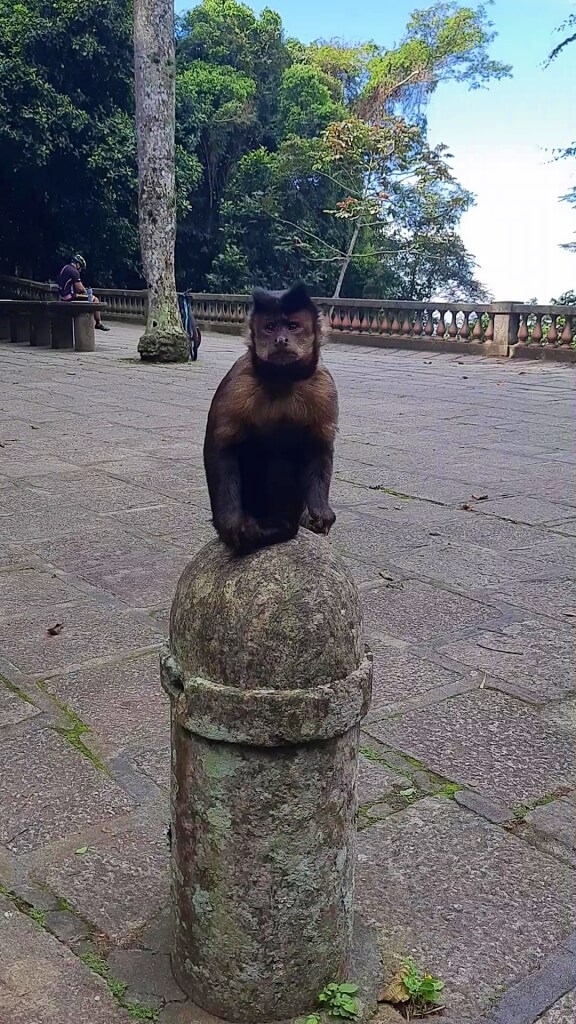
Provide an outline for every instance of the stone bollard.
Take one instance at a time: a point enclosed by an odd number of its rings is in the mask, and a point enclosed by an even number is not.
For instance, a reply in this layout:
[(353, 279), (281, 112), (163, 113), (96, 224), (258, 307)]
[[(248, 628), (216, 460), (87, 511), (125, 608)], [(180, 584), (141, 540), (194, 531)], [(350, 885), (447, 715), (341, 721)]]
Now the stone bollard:
[(92, 311), (90, 314), (84, 312), (74, 315), (74, 349), (78, 352), (91, 352), (95, 351), (95, 335), (94, 316)]
[(352, 942), (356, 796), (359, 724), (369, 707), (373, 665), (363, 642), (358, 592), (340, 557), (326, 541), (302, 530), (296, 540), (237, 559), (215, 540), (191, 560), (179, 581), (171, 612), (170, 645), (161, 658), (162, 683), (171, 699), (172, 776), (171, 780), (172, 884), (175, 932), (172, 963), (176, 979), (190, 998), (207, 1012), (230, 1021), (255, 1023), (285, 1019), (313, 1010), (318, 993), (330, 981), (345, 979)]

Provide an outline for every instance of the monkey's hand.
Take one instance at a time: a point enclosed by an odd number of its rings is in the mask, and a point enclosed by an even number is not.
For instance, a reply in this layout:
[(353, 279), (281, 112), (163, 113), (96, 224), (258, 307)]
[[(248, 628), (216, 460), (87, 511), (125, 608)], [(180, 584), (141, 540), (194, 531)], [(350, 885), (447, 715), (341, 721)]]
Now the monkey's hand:
[(236, 554), (246, 554), (259, 548), (281, 542), (290, 539), (294, 534), (288, 523), (271, 526), (262, 526), (253, 517), (243, 516), (235, 520), (231, 520), (224, 524), (220, 524), (218, 531), (221, 540)]
[(327, 535), (335, 522), (336, 516), (332, 509), (328, 506), (322, 509), (306, 509), (299, 524), (306, 529), (317, 534)]

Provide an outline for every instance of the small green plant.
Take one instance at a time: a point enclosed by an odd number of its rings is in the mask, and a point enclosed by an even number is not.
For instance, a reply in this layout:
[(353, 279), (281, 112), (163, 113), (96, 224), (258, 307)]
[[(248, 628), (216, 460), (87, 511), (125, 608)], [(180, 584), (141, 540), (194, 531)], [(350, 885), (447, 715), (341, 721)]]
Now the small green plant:
[(90, 952), (86, 952), (80, 956), (81, 961), (94, 973), (103, 978), (107, 978), (109, 974), (109, 966), (105, 960), (94, 953)]
[(427, 1011), (438, 1006), (441, 994), (444, 988), (444, 982), (428, 973), (421, 974), (412, 958), (406, 958), (403, 962), (403, 983), (409, 995), (411, 1003), (411, 1013)]
[(438, 1012), (444, 1008), (440, 1004), (441, 993), (444, 988), (444, 983), (439, 979), (428, 973), (422, 973), (417, 967), (413, 959), (408, 957), (401, 961), (401, 967), (385, 988), (378, 998), (378, 1002), (389, 1003), (397, 1007), (407, 1020), (425, 1017)]
[(455, 794), (463, 788), (459, 784), (450, 782), (448, 782), (438, 791), (437, 791), (435, 795), (449, 799), (454, 799)]
[(330, 1016), (346, 1019), (355, 1019), (359, 1014), (359, 1007), (356, 997), (358, 990), (358, 986), (352, 983), (329, 983), (318, 996), (318, 1001), (319, 1005), (325, 1008)]
[(83, 963), (93, 972), (104, 980), (111, 994), (133, 1019), (139, 1021), (156, 1021), (159, 1016), (159, 1010), (139, 1001), (127, 1001), (124, 997), (128, 987), (126, 983), (111, 975), (109, 965), (103, 958), (92, 952), (87, 952), (80, 957)]
[(46, 921), (45, 912), (31, 906), (27, 912), (29, 917), (42, 927), (45, 927)]
[(159, 1016), (159, 1010), (143, 1003), (137, 1002), (123, 1003), (130, 1017), (135, 1020), (140, 1021), (157, 1021)]

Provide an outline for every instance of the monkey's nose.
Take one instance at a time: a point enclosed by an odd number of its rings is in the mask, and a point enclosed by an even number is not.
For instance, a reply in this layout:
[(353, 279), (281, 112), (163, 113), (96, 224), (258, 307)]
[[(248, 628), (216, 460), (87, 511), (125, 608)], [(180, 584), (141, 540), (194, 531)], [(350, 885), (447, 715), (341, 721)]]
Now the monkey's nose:
[(276, 337), (275, 341), (275, 345), (279, 347), (286, 347), (288, 344), (288, 337), (286, 336), (281, 336), (281, 335)]

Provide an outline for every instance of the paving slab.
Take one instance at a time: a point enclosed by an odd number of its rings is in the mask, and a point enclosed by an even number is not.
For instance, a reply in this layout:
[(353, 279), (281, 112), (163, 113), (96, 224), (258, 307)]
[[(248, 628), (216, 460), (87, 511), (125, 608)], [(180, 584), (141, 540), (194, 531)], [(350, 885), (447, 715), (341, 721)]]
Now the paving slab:
[(35, 877), (69, 903), (79, 915), (89, 922), (116, 945), (127, 946), (134, 943), (147, 922), (153, 919), (169, 904), (168, 846), (164, 828), (169, 819), (167, 807), (163, 821), (155, 814), (145, 824), (119, 825), (86, 835), (89, 850), (82, 856), (69, 853), (56, 854), (33, 869)]
[(103, 980), (91, 971), (61, 943), (38, 924), (16, 909), (10, 901), (0, 895), (0, 1020), (9, 1024), (79, 1024), (84, 1021), (91, 1024), (128, 1024), (133, 1019), (115, 1001)]
[(554, 800), (535, 807), (529, 811), (515, 829), (516, 833), (542, 850), (563, 860), (576, 869), (576, 788), (571, 797)]
[(510, 581), (505, 586), (478, 592), (477, 596), (483, 599), (509, 603), (555, 619), (576, 623), (576, 572), (574, 578), (542, 579), (538, 578), (524, 581)]
[(51, 608), (76, 601), (83, 596), (81, 588), (74, 585), (74, 581), (64, 580), (51, 571), (38, 568), (21, 568), (0, 574), (0, 622), (33, 609), (49, 615)]
[(576, 636), (573, 626), (549, 623), (529, 619), (503, 626), (498, 630), (480, 631), (474, 636), (467, 639), (454, 641), (439, 648), (443, 654), (457, 661), (492, 674), (497, 677), (518, 684), (526, 694), (540, 700), (561, 698), (576, 692), (576, 660), (574, 656)]
[(99, 821), (111, 819), (132, 809), (133, 802), (120, 787), (76, 748), (72, 741), (57, 733), (42, 716), (2, 732), (0, 751), (0, 776), (2, 780), (0, 791), (0, 841), (12, 852), (28, 851), (45, 845), (67, 833), (74, 834)]
[(0, 675), (0, 726), (11, 725), (21, 722), (38, 714), (39, 710), (24, 693)]
[[(134, 754), (133, 761), (136, 768), (159, 787), (164, 790), (168, 790), (170, 777), (171, 755), (169, 742), (154, 748), (141, 749)], [(164, 742), (169, 736), (168, 721), (165, 722), (167, 727), (163, 732), (162, 738)], [(168, 717), (165, 708), (164, 715)]]
[(576, 1019), (576, 987), (556, 1003), (539, 1018), (540, 1024), (573, 1024)]
[(562, 728), (547, 720), (540, 710), (499, 692), (485, 687), (426, 707), (372, 723), (367, 728), (369, 733), (382, 742), (421, 761), (438, 774), (507, 803), (523, 804), (576, 786), (576, 717), (570, 727)]
[(178, 581), (183, 572), (188, 560), (180, 549), (172, 549), (156, 555), (143, 555), (125, 561), (119, 565), (111, 566), (105, 561), (86, 569), (79, 570), (82, 578), (104, 592), (120, 598), (132, 608), (152, 608), (166, 605), (172, 601)]
[[(516, 496), (508, 499), (489, 500), (474, 506), (477, 512), (487, 515), (495, 516), (514, 522), (535, 525), (574, 519), (574, 508), (569, 505), (552, 502), (542, 498), (534, 498), (526, 496)], [(571, 489), (570, 481), (566, 480), (564, 492), (568, 500)]]
[(126, 748), (138, 753), (155, 746), (164, 747), (169, 739), (169, 701), (160, 684), (159, 658), (155, 651), (142, 656), (131, 656), (90, 667), (83, 667), (51, 678), (46, 685), (46, 690), (82, 720), (89, 723), (92, 731), (91, 741), (99, 751), (111, 756)]
[(375, 721), (386, 715), (390, 705), (421, 695), (436, 691), (439, 699), (445, 694), (446, 688), (450, 691), (474, 685), (472, 672), (459, 673), (437, 664), (423, 657), (419, 657), (407, 651), (388, 646), (380, 640), (372, 640), (370, 645), (373, 655), (373, 688), (372, 701), (367, 721)]
[(358, 834), (357, 895), (362, 914), (380, 927), (385, 954), (410, 955), (446, 982), (446, 1001), (450, 1017), (462, 1023), (475, 1020), (495, 1006), (504, 988), (534, 971), (572, 929), (576, 914), (573, 896), (576, 878), (572, 870), (448, 800), (427, 798)]
[(115, 564), (121, 565), (124, 560), (152, 556), (162, 550), (160, 545), (143, 537), (136, 537), (122, 528), (122, 523), (117, 523), (107, 516), (98, 515), (93, 518), (92, 522), (67, 535), (39, 542), (32, 542), (26, 546), (46, 562), (66, 572), (79, 572), (88, 570), (95, 566)]
[[(4, 657), (24, 673), (43, 675), (98, 658), (155, 646), (164, 641), (164, 633), (153, 620), (118, 608), (100, 607), (87, 601), (77, 605), (54, 606), (49, 613), (45, 611), (13, 617), (9, 622), (0, 622), (0, 650)], [(57, 623), (61, 623), (64, 629), (56, 636), (49, 635), (46, 631)]]
[[(147, 510), (138, 509), (109, 514), (107, 518), (119, 524), (132, 533), (145, 537), (164, 536), (178, 538), (191, 543), (200, 531), (205, 538), (205, 544), (214, 533), (209, 514), (205, 510), (193, 505), (173, 501)], [(209, 527), (211, 534), (205, 528)]]
[(399, 577), (375, 587), (365, 590), (362, 595), (362, 601), (365, 632), (368, 638), (389, 634), (410, 643), (420, 643), (483, 621), (488, 621), (500, 615), (496, 606), (480, 603), (463, 596), (451, 593), (427, 583), (411, 580), (402, 581)]
[[(539, 572), (552, 572), (552, 564), (545, 552), (537, 559), (533, 553), (517, 552), (509, 554), (476, 545), (437, 539), (424, 546), (406, 548), (395, 555), (394, 562), (402, 569), (450, 585), (470, 589), (499, 586), (511, 580), (535, 575)], [(559, 562), (556, 574), (563, 575), (566, 569)]]

